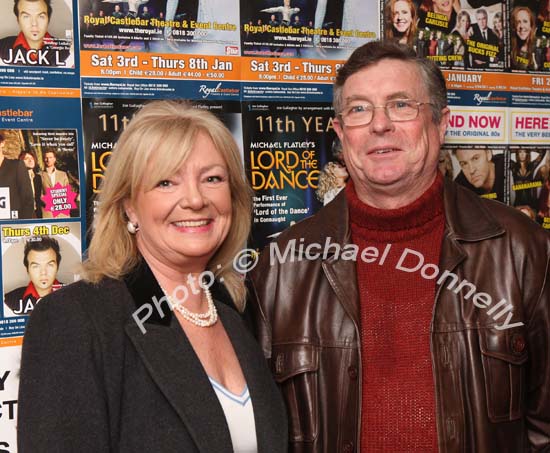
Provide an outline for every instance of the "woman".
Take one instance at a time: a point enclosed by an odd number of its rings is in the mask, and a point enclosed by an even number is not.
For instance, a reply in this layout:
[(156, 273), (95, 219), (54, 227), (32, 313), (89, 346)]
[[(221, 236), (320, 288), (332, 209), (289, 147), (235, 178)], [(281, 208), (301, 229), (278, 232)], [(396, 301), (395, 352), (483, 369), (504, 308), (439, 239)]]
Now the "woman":
[[(22, 359), (19, 404), (19, 453), (57, 450), (63, 452), (257, 452), (286, 452), (287, 432), (284, 408), (259, 348), (244, 326), (239, 312), (244, 308), (245, 290), (241, 276), (232, 269), (232, 260), (248, 236), (250, 220), (250, 197), (237, 147), (229, 131), (212, 114), (174, 101), (155, 101), (143, 107), (121, 134), (105, 175), (94, 232), (84, 267), (84, 281), (70, 285), (38, 303), (27, 328)], [(225, 285), (212, 283), (214, 276)]]
[[(538, 155), (534, 161), (531, 161), (531, 152), (521, 149), (515, 153), (516, 157), (515, 161), (511, 161), (511, 170), (513, 178), (513, 182), (514, 186), (519, 185), (526, 184), (534, 181), (534, 177), (535, 171), (541, 162), (544, 154), (544, 151), (538, 151)], [(515, 197), (514, 206), (525, 205), (536, 207), (536, 188), (520, 188), (514, 189)]]
[(473, 32), (471, 26), (471, 19), (469, 13), (465, 10), (463, 10), (458, 13), (457, 20), (457, 25), (451, 33), (457, 37), (456, 43), (457, 42), (455, 53), (463, 56), (463, 61), (465, 69), (470, 67), (470, 58), (469, 54), (467, 50), (467, 42), (470, 38)]
[(501, 12), (496, 12), (493, 17), (493, 30), (498, 39), (498, 43), (499, 51), (497, 56), (497, 60), (501, 63), (504, 59), (504, 32), (502, 16)]
[(385, 38), (397, 41), (410, 47), (413, 47), (416, 36), (416, 23), (417, 21), (416, 8), (411, 0), (389, 0), (385, 6)]
[(511, 15), (511, 27), (513, 31), (512, 36), (511, 68), (523, 70), (536, 70), (535, 52), (535, 18), (532, 12), (528, 7), (520, 6), (513, 9)]
[[(431, 30), (439, 29), (446, 34), (456, 26), (457, 12), (461, 10), (460, 1), (458, 0), (423, 0), (419, 7), (419, 19), (418, 28), (428, 28)], [(436, 26), (434, 23), (432, 15), (427, 13), (434, 13), (437, 24)]]
[(19, 155), (19, 160), (22, 160), (27, 169), (33, 193), (34, 205), (34, 213), (36, 218), (42, 218), (42, 206), (43, 204), (41, 199), (42, 191), (42, 179), (39, 172), (40, 168), (36, 164), (37, 160), (35, 154), (31, 151), (24, 150)]

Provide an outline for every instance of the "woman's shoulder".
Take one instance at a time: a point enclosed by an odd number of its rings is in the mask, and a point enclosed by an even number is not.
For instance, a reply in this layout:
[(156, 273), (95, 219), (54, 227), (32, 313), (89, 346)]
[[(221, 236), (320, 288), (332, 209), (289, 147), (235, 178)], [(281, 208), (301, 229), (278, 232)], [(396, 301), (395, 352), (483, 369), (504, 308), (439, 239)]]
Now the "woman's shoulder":
[(68, 323), (76, 318), (86, 319), (104, 323), (118, 323), (126, 319), (131, 311), (131, 297), (124, 282), (120, 280), (105, 278), (98, 283), (94, 283), (83, 280), (67, 285), (43, 298), (37, 304), (33, 313), (33, 317), (40, 313), (50, 317), (54, 315)]

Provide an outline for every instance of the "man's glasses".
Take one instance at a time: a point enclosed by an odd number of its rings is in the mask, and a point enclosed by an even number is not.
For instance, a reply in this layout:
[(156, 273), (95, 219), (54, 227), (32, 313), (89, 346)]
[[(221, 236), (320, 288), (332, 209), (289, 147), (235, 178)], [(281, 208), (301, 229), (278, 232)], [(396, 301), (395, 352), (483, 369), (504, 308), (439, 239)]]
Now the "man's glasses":
[(428, 105), (433, 105), (428, 102), (419, 102), (407, 99), (391, 100), (380, 106), (376, 106), (367, 102), (354, 101), (349, 105), (338, 115), (342, 120), (345, 126), (361, 126), (370, 124), (373, 119), (375, 109), (381, 108), (384, 109), (386, 115), (391, 121), (396, 122), (408, 121), (416, 119), (418, 115), (420, 106), (427, 104)]

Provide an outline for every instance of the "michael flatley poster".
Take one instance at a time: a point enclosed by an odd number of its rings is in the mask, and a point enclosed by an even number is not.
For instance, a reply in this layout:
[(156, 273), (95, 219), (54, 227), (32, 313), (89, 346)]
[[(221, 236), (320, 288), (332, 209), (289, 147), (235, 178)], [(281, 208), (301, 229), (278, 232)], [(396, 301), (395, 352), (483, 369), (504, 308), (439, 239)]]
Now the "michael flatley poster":
[(340, 153), (335, 141), (336, 135), (333, 128), (333, 112), (329, 103), (311, 103), (306, 104), (292, 103), (283, 105), (269, 102), (247, 102), (243, 107), (244, 159), (247, 176), (254, 192), (253, 199), (253, 219), (251, 247), (260, 249), (289, 226), (313, 214), (323, 205), (325, 192), (318, 193), (323, 172), (330, 161), (340, 166)]

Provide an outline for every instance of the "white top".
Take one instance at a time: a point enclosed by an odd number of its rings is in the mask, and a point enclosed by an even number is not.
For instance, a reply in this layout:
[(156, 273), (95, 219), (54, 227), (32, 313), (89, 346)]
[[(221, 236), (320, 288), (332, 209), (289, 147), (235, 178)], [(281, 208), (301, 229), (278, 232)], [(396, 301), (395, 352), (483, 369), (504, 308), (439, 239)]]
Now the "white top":
[(257, 453), (257, 444), (254, 415), (252, 403), (247, 385), (240, 396), (232, 393), (223, 386), (213, 379), (209, 377), (212, 386), (222, 406), (229, 429), (232, 441), (233, 449), (235, 453)]

